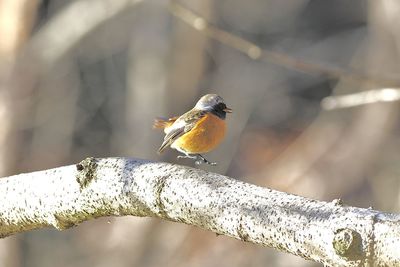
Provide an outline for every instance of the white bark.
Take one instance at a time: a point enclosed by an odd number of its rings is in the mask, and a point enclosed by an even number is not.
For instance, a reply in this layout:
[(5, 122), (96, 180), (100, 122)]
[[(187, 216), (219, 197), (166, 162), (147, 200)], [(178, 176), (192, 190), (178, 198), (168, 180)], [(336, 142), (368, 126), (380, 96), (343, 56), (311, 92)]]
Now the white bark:
[(368, 209), (343, 206), (338, 200), (330, 203), (313, 200), (248, 184), (217, 174), (182, 166), (123, 158), (113, 158), (99, 159), (89, 158), (78, 164), (42, 171), (7, 177), (0, 180), (0, 194), (3, 200), (0, 206), (0, 236), (3, 237), (21, 232), (48, 226), (53, 226), (61, 230), (77, 225), (83, 221), (102, 216), (116, 215), (151, 216), (198, 226), (234, 238), (278, 249), (331, 266), (400, 266), (400, 215), (390, 214)]

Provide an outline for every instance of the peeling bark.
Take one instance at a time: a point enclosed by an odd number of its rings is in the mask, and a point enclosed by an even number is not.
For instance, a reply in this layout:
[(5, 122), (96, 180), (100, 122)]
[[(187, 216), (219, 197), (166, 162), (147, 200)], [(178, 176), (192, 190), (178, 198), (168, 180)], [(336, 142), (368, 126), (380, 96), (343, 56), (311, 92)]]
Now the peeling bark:
[(335, 200), (329, 203), (305, 198), (241, 182), (221, 175), (187, 167), (170, 164), (123, 158), (111, 158), (99, 159), (89, 158), (78, 164), (42, 171), (7, 177), (0, 180), (0, 194), (4, 200), (0, 206), (0, 238), (29, 230), (51, 226), (61, 230), (75, 226), (84, 221), (103, 216), (123, 216), (127, 215), (156, 217), (197, 226), (210, 230), (220, 235), (226, 235), (241, 240), (274, 248), (331, 266), (400, 266), (400, 215), (385, 213), (374, 210), (343, 206), (340, 200)]

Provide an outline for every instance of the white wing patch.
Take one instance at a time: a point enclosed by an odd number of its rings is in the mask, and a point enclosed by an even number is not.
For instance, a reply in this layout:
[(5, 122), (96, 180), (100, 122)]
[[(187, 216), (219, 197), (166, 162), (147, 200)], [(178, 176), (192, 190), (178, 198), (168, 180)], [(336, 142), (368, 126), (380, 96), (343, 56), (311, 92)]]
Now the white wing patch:
[(171, 126), (164, 129), (164, 133), (167, 134), (168, 134), (172, 131), (177, 129), (185, 127), (186, 124), (184, 120), (180, 119), (177, 119)]

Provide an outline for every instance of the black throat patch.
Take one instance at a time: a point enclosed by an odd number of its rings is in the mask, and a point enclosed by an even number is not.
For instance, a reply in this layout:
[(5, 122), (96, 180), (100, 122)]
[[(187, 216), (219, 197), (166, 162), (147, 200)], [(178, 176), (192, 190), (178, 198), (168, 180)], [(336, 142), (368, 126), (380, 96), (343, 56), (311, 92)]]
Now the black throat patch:
[(226, 117), (226, 112), (223, 110), (226, 109), (226, 105), (223, 103), (219, 103), (218, 105), (214, 106), (212, 110), (211, 109), (211, 113), (217, 116), (222, 119), (225, 119)]

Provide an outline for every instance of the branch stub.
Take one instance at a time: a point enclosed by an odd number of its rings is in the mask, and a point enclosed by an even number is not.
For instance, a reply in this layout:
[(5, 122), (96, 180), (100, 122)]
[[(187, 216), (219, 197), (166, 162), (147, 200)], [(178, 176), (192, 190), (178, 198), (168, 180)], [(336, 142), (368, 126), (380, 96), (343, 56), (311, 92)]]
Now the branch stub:
[(359, 260), (362, 255), (362, 240), (361, 235), (357, 232), (351, 229), (347, 228), (341, 228), (343, 229), (338, 229), (335, 233), (332, 243), (334, 249), (337, 255), (346, 258), (350, 260)]
[(79, 184), (81, 190), (87, 186), (95, 177), (96, 175), (97, 163), (95, 158), (93, 157), (88, 157), (80, 162), (80, 163), (76, 164), (76, 168), (78, 172), (76, 176), (76, 180)]

